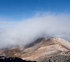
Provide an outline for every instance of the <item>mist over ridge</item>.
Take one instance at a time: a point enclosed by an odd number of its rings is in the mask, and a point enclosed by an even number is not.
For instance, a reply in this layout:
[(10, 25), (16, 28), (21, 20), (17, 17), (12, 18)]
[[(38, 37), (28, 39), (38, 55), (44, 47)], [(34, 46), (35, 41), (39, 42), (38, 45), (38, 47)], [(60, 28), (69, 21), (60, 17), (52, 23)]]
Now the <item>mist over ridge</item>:
[(70, 18), (70, 15), (66, 14), (62, 14), (56, 15), (51, 14), (50, 16), (50, 14), (48, 15), (37, 16), (30, 18), (29, 18), (16, 24), (15, 26), (11, 27), (7, 27), (0, 29), (0, 49), (5, 48), (12, 47), (10, 46), (15, 46), (19, 45), (21, 47), (31, 43), (32, 42), (39, 38), (44, 37), (50, 37), (48, 36), (55, 37), (59, 37), (64, 39), (70, 41), (70, 26), (69, 22)]

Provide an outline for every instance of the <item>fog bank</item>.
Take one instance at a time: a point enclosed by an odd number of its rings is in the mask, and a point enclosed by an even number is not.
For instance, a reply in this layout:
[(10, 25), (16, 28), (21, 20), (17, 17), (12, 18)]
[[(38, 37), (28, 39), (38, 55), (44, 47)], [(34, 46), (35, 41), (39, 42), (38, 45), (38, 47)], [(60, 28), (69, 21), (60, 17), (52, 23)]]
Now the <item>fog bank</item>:
[(11, 27), (7, 27), (0, 29), (0, 49), (4, 48), (8, 48), (12, 46), (16, 46), (19, 45), (21, 47), (31, 43), (32, 42), (41, 37), (50, 37), (48, 36), (55, 37), (60, 37), (66, 40), (70, 41), (70, 26), (69, 22), (70, 18), (70, 15), (66, 14), (62, 14), (56, 15), (51, 14), (50, 16), (50, 14), (48, 15), (37, 16), (30, 18), (29, 18), (16, 24), (15, 26)]

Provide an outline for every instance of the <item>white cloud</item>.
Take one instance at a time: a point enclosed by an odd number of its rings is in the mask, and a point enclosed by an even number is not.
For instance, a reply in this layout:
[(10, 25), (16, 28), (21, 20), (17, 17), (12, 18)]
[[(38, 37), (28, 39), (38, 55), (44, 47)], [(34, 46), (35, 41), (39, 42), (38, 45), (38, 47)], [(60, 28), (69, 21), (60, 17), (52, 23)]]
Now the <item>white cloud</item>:
[(46, 36), (59, 37), (63, 38), (69, 41), (70, 39), (70, 34), (69, 36), (70, 32), (70, 26), (69, 25), (70, 15), (66, 14), (62, 14), (56, 15), (52, 14), (54, 15), (44, 15), (43, 13), (43, 16), (37, 17), (38, 16), (31, 18), (30, 18), (18, 23), (18, 24), (13, 27), (8, 27), (1, 29), (0, 34), (0, 48), (7, 48), (7, 47), (19, 45), (22, 46), (30, 43), (37, 39), (37, 38)]

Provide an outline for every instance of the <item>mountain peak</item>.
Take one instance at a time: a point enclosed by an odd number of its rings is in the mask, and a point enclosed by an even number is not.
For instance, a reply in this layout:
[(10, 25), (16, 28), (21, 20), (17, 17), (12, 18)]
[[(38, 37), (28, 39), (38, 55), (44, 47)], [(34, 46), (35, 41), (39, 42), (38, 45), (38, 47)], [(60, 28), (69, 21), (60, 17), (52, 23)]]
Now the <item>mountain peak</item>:
[[(67, 41), (61, 38), (58, 37), (55, 37), (55, 38), (41, 38), (36, 40), (35, 42), (32, 43), (25, 47), (25, 48), (22, 49), (22, 50), (19, 49), (19, 47), (15, 47), (10, 49), (2, 50), (2, 52), (1, 53), (5, 53), (6, 55), (13, 56), (13, 57), (19, 57), (22, 58), (23, 60), (27, 60), (28, 61), (28, 60), (31, 60), (31, 61), (43, 61), (48, 58), (51, 59), (54, 61), (54, 59), (52, 59), (51, 57), (55, 57), (55, 60), (56, 60), (56, 58), (58, 56), (58, 61), (59, 61), (59, 58), (60, 58), (60, 61), (62, 61), (64, 59), (64, 57), (69, 59), (70, 62), (70, 43)], [(63, 57), (63, 59), (59, 57)], [(67, 61), (67, 60), (64, 60), (64, 61)], [(62, 59), (62, 60), (61, 60)]]

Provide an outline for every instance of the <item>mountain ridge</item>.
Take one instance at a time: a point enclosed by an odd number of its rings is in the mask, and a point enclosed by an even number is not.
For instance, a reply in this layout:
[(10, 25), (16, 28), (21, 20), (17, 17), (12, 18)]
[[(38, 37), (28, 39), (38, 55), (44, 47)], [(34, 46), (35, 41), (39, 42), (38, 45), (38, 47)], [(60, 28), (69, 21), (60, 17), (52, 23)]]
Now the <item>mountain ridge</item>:
[[(59, 57), (66, 57), (67, 56), (69, 62), (70, 60), (70, 43), (67, 41), (61, 38), (57, 37), (54, 38), (41, 38), (27, 46), (26, 46), (22, 49), (21, 49), (18, 47), (13, 47), (13, 48), (0, 51), (0, 54), (4, 53), (9, 56), (16, 57), (18, 57), (24, 60), (25, 60), (29, 61), (27, 60), (36, 61), (40, 61), (41, 63), (42, 59), (44, 60), (48, 57), (49, 58), (58, 56), (59, 59)], [(66, 60), (63, 58), (64, 59), (63, 61), (64, 61)], [(55, 62), (54, 59), (53, 62)], [(61, 60), (62, 58), (60, 58)]]

